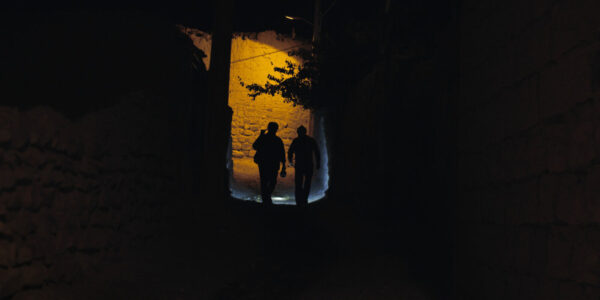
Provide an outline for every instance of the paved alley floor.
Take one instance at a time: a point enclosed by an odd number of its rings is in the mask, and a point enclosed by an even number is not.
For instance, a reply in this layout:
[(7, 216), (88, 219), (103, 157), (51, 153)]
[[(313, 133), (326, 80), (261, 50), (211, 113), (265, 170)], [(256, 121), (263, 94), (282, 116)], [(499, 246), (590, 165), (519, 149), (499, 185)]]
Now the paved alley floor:
[(40, 290), (17, 295), (16, 299), (414, 299), (438, 299), (426, 293), (426, 288), (410, 278), (400, 255), (392, 255), (370, 245), (370, 241), (358, 240), (354, 236), (362, 230), (351, 222), (332, 224), (322, 209), (312, 208), (306, 213), (300, 213), (292, 206), (280, 206), (267, 213), (257, 203), (234, 201), (220, 214), (206, 214), (206, 219), (192, 226), (176, 227), (163, 233), (125, 255), (126, 259), (110, 262), (92, 271), (90, 275), (69, 285), (50, 285)]

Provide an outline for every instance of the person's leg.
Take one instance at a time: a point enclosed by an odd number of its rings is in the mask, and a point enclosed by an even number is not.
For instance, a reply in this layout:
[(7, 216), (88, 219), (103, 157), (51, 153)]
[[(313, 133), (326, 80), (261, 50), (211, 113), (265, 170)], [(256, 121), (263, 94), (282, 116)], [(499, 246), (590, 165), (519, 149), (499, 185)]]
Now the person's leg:
[(271, 169), (269, 174), (270, 178), (269, 196), (271, 196), (275, 188), (277, 182), (278, 170), (279, 169), (274, 168), (272, 169)]
[(268, 205), (272, 205), (272, 194), (275, 188), (278, 172), (278, 170), (271, 167), (265, 170), (265, 175), (267, 184), (266, 185), (265, 192), (265, 196), (266, 202)]
[(261, 197), (263, 205), (269, 205), (271, 204), (271, 200), (269, 191), (270, 189), (270, 185), (269, 181), (270, 177), (267, 168), (264, 166), (259, 165), (260, 186), (261, 188)]
[(297, 188), (298, 193), (297, 198), (297, 205), (301, 207), (306, 207), (307, 205), (307, 200), (305, 196), (305, 189), (306, 175), (307, 175), (305, 170), (300, 170), (298, 175), (300, 179), (299, 180)]

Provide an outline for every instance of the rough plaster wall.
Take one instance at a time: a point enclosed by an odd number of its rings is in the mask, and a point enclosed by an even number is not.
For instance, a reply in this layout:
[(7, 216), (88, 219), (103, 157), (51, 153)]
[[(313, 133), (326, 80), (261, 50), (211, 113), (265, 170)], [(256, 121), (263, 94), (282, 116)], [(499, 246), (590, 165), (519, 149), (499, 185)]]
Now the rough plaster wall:
[(24, 297), (47, 285), (69, 283), (88, 272), (107, 258), (118, 256), (122, 250), (148, 238), (156, 233), (179, 192), (178, 161), (182, 156), (171, 151), (178, 149), (177, 133), (172, 130), (174, 124), (166, 117), (173, 105), (161, 99), (151, 99), (141, 94), (127, 96), (119, 105), (87, 115), (76, 121), (68, 120), (52, 109), (40, 107), (25, 111), (0, 106), (0, 299), (9, 296)]
[(457, 251), (457, 279), (459, 299), (598, 299), (600, 295), (600, 175), (600, 101), (599, 97), (600, 45), (598, 37), (600, 1), (465, 1), (462, 7), (459, 121), (459, 187)]
[[(278, 134), (282, 139), (287, 150), (296, 134), (296, 130), (301, 124), (310, 129), (310, 112), (300, 107), (295, 107), (289, 103), (284, 103), (282, 97), (278, 95), (273, 96), (267, 95), (258, 96), (254, 102), (248, 95), (248, 90), (240, 84), (240, 80), (245, 84), (257, 83), (262, 84), (266, 82), (268, 74), (273, 74), (273, 67), (286, 66), (285, 61), (289, 60), (297, 64), (297, 59), (286, 54), (297, 47), (302, 46), (302, 42), (279, 35), (273, 31), (267, 31), (258, 33), (244, 34), (235, 34), (232, 42), (229, 105), (233, 108), (232, 133), (232, 154), (234, 158), (251, 158), (254, 154), (251, 145), (258, 136), (261, 129), (266, 129), (268, 123), (272, 121), (279, 123)], [(208, 65), (210, 49), (210, 37), (198, 30), (187, 29), (196, 46), (208, 54), (204, 61)]]

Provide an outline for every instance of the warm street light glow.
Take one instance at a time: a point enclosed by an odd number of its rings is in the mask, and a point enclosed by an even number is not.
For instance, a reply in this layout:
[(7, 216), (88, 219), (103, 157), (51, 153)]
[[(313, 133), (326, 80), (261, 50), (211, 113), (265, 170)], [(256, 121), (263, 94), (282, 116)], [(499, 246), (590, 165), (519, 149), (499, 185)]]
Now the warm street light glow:
[(313, 23), (301, 17), (291, 16), (286, 16), (288, 15), (284, 16), (286, 19), (293, 20), (300, 20), (305, 22), (312, 26), (313, 26)]

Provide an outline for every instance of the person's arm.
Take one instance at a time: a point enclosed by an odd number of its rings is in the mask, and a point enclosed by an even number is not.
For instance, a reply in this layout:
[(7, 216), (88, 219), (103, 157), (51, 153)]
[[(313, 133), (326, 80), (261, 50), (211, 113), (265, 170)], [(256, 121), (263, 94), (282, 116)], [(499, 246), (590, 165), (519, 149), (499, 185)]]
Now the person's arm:
[(290, 164), (293, 163), (293, 158), (295, 150), (296, 144), (296, 140), (294, 139), (291, 144), (289, 149), (288, 150), (288, 160)]
[(261, 130), (261, 132), (259, 136), (254, 142), (252, 146), (254, 150), (258, 150), (258, 149), (260, 146), (262, 139), (264, 135), (265, 130)]
[(280, 159), (282, 166), (282, 170), (285, 170), (285, 165), (286, 161), (285, 156), (285, 151), (284, 146), (282, 141), (280, 139)]
[(320, 152), (317, 144), (315, 140), (313, 138), (312, 142), (313, 146), (313, 151), (315, 156), (316, 164), (316, 168), (319, 169), (320, 169), (321, 160), (320, 157)]

